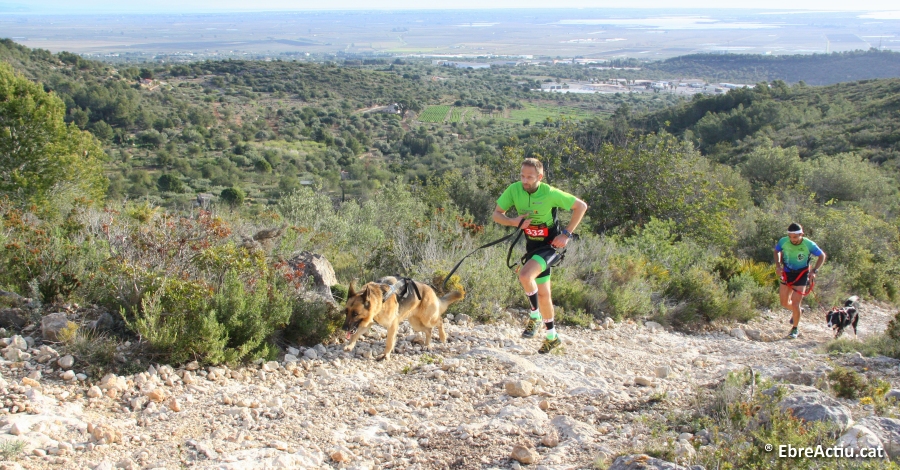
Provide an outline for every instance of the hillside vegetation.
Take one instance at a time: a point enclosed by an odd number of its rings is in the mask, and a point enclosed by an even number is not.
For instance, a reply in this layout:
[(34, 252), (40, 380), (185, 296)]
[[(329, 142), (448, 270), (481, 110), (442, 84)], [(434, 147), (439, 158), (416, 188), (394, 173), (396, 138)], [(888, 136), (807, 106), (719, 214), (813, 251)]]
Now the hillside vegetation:
[(778, 147), (795, 148), (801, 157), (810, 158), (852, 152), (867, 160), (896, 170), (900, 147), (900, 121), (896, 112), (900, 107), (900, 79), (843, 83), (825, 87), (789, 86), (778, 80), (771, 85), (733, 91), (728, 94), (681, 104), (646, 116), (637, 121), (637, 125), (647, 131), (662, 129), (690, 140), (703, 151), (721, 161), (739, 164), (759, 141), (767, 139)]
[(522, 75), (543, 74), (558, 80), (621, 79), (677, 80), (698, 79), (713, 83), (753, 84), (761, 81), (770, 82), (780, 80), (790, 84), (802, 83), (817, 86), (864, 80), (900, 77), (900, 52), (871, 49), (825, 54), (770, 55), (746, 54), (694, 54), (676, 57), (660, 61), (621, 58), (595, 65), (585, 66), (560, 62), (551, 67), (523, 67)]
[[(32, 113), (2, 112), (5, 143), (24, 129), (55, 129), (55, 133), (35, 132), (23, 143), (33, 149), (28, 160), (15, 154), (4, 163), (4, 177), (22, 166), (18, 183), (49, 189), (31, 194), (4, 183), (0, 215), (0, 289), (50, 304), (74, 302), (96, 306), (120, 319), (116, 334), (80, 344), (82, 356), (131, 338), (148, 355), (177, 362), (194, 359), (211, 364), (274, 356), (278, 344), (313, 344), (328, 339), (340, 322), (340, 312), (310, 297), (313, 288), (289, 259), (300, 250), (324, 254), (334, 266), (340, 284), (333, 292), (340, 299), (352, 279), (369, 280), (397, 272), (438, 285), (461, 256), (504, 233), (489, 219), (500, 191), (517, 177), (522, 157), (535, 156), (545, 161), (547, 181), (586, 200), (591, 208), (563, 265), (553, 272), (554, 297), (561, 325), (583, 325), (601, 318), (650, 318), (688, 330), (755, 317), (757, 309), (777, 307), (777, 281), (772, 263), (772, 246), (794, 220), (830, 255), (809, 303), (828, 307), (850, 294), (892, 302), (900, 301), (900, 243), (896, 167), (898, 79), (848, 83), (822, 88), (778, 82), (684, 102), (655, 95), (562, 97), (551, 105), (572, 107), (594, 116), (575, 121), (548, 119), (536, 125), (481, 118), (425, 125), (414, 117), (427, 106), (476, 107), (484, 113), (541, 105), (506, 69), (471, 71), (440, 69), (443, 80), (431, 80), (439, 70), (423, 64), (372, 64), (369, 69), (285, 62), (208, 62), (168, 68), (118, 70), (74, 56), (27, 50), (6, 41), (0, 101)], [(470, 257), (453, 282), (466, 289), (467, 299), (452, 308), (483, 322), (496, 321), (503, 307), (526, 304), (519, 285), (505, 263), (506, 246), (495, 246)], [(80, 188), (55, 169), (60, 161), (87, 175), (103, 158), (109, 185), (104, 199), (97, 191), (107, 180)], [(386, 102), (399, 103), (406, 114), (363, 113)], [(191, 201), (202, 191), (216, 195), (208, 206), (194, 207)], [(262, 243), (252, 235), (275, 228), (278, 235)], [(107, 152), (99, 159), (91, 149), (102, 146)], [(111, 361), (103, 367), (127, 367)]]
[(809, 85), (830, 85), (838, 83), (881, 78), (893, 78), (900, 77), (900, 53), (886, 50), (871, 49), (866, 51), (837, 52), (829, 54), (791, 55), (717, 54), (697, 54), (682, 56), (648, 64), (647, 69), (677, 76), (704, 77), (719, 81), (731, 81), (739, 83), (751, 83), (780, 80), (790, 83), (804, 82)]
[[(511, 137), (548, 123), (546, 118), (568, 108), (581, 115), (607, 115), (626, 102), (635, 110), (660, 109), (676, 101), (673, 96), (552, 96), (553, 102), (529, 89), (539, 85), (539, 77), (514, 77), (512, 67), (482, 70), (464, 70), (398, 61), (346, 66), (295, 62), (225, 61), (120, 69), (71, 54), (26, 49), (8, 40), (0, 40), (0, 58), (62, 99), (66, 109), (65, 120), (93, 133), (107, 148), (109, 195), (113, 198), (145, 198), (164, 205), (188, 204), (195, 193), (219, 193), (236, 186), (247, 194), (249, 202), (265, 205), (298, 188), (304, 181), (331, 193), (363, 197), (400, 174), (424, 182), (429, 174), (453, 168), (470, 168), (497, 154)], [(469, 112), (445, 124), (422, 122), (416, 117), (429, 105), (464, 107)], [(398, 102), (403, 115), (363, 111)], [(539, 111), (517, 120), (509, 118), (512, 111)]]

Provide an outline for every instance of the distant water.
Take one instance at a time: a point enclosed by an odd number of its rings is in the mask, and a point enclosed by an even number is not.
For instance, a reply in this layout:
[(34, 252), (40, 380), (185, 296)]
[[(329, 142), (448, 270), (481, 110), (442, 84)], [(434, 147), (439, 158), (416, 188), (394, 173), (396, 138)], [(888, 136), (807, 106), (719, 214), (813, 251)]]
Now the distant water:
[(713, 19), (709, 17), (687, 16), (666, 16), (664, 17), (630, 18), (626, 19), (618, 18), (576, 19), (565, 19), (557, 22), (562, 25), (603, 25), (638, 28), (646, 28), (680, 30), (733, 29), (761, 29), (778, 28), (785, 25), (776, 23), (740, 22)]

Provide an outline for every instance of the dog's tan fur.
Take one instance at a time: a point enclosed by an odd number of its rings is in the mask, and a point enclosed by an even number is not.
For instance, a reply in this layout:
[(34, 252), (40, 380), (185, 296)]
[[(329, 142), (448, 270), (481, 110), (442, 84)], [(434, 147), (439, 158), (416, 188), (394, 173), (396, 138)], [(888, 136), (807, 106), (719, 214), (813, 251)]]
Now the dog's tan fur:
[(396, 342), (396, 337), (400, 324), (405, 320), (409, 320), (411, 326), (414, 331), (424, 333), (426, 349), (430, 349), (434, 326), (438, 328), (439, 338), (442, 343), (447, 342), (443, 324), (442, 316), (450, 305), (464, 298), (464, 292), (452, 291), (439, 298), (433, 288), (423, 283), (415, 282), (422, 298), (418, 298), (414, 292), (399, 301), (396, 293), (383, 301), (383, 296), (398, 279), (388, 277), (376, 282), (369, 282), (357, 292), (351, 282), (345, 309), (346, 317), (344, 328), (348, 333), (350, 342), (343, 349), (348, 352), (353, 350), (359, 337), (369, 329), (373, 322), (387, 328), (387, 334), (384, 353), (378, 359), (389, 359)]

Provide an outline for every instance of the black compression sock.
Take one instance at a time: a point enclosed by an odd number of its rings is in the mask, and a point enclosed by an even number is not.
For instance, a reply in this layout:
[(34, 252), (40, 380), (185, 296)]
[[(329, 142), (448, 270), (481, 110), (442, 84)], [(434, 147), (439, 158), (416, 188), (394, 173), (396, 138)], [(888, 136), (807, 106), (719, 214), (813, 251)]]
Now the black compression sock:
[(538, 300), (537, 291), (536, 291), (532, 293), (526, 293), (527, 296), (530, 302), (533, 311), (538, 309)]

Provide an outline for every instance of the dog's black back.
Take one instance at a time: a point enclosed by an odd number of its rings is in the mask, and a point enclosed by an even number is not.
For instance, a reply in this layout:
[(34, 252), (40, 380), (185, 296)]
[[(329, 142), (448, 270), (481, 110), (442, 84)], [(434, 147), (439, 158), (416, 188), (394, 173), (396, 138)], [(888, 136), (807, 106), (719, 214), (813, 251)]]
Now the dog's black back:
[(844, 307), (834, 307), (826, 315), (827, 326), (834, 330), (836, 339), (843, 334), (845, 328), (852, 326), (855, 336), (857, 333), (857, 327), (859, 319), (858, 310), (855, 304), (859, 297), (853, 296), (845, 301)]

